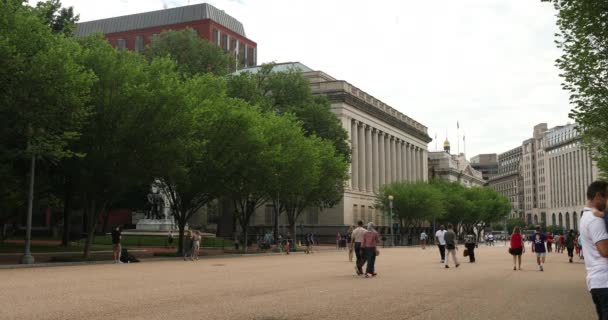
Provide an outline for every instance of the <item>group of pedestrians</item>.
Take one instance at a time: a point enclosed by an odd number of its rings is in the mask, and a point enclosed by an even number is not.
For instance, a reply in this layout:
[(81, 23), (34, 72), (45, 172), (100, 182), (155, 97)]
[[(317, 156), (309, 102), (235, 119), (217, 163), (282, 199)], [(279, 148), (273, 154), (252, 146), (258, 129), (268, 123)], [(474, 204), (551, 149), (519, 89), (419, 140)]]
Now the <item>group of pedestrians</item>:
[(200, 258), (198, 258), (200, 247), (200, 242), (202, 238), (201, 232), (197, 230), (189, 230), (184, 238), (184, 253), (183, 257), (185, 262), (188, 258), (192, 261), (197, 260)]
[[(379, 254), (379, 251), (377, 247), (379, 241), (379, 237), (378, 233), (375, 229), (375, 225), (371, 222), (367, 223), (367, 228), (363, 228), (363, 221), (358, 221), (357, 226), (351, 233), (351, 239), (349, 248), (352, 247), (354, 251), (356, 258), (355, 271), (358, 276), (364, 275), (367, 278), (376, 276), (375, 265), (376, 258)], [(366, 269), (363, 273), (363, 266), (366, 265)]]

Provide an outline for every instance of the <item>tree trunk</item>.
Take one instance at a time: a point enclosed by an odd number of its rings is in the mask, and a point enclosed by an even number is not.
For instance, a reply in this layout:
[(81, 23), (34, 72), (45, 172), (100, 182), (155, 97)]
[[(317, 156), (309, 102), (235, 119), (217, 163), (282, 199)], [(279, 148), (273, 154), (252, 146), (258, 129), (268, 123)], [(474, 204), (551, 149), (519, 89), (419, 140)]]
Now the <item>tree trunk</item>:
[(71, 209), (73, 193), (72, 187), (71, 178), (66, 176), (66, 179), (64, 185), (65, 189), (64, 196), (63, 221), (63, 227), (62, 246), (69, 247), (70, 243), (70, 237), (71, 215)]
[(185, 227), (185, 223), (182, 224), (179, 220), (178, 223), (178, 228), (179, 232), (178, 239), (178, 247), (177, 254), (181, 255), (182, 256), (185, 254), (184, 249), (184, 243)]
[(100, 213), (105, 210), (105, 204), (98, 209), (96, 200), (93, 200), (90, 205), (87, 214), (89, 218), (89, 228), (86, 239), (83, 257), (86, 259), (90, 258), (93, 243), (95, 235), (96, 225), (97, 227), (97, 221)]

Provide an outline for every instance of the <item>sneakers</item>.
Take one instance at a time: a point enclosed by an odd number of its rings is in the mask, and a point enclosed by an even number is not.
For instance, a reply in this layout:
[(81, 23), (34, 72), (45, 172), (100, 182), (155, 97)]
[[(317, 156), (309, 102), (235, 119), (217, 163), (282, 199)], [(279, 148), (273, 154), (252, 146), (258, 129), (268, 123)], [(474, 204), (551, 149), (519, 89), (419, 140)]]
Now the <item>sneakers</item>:
[(459, 263), (454, 266), (457, 268), (461, 265)]
[(356, 265), (354, 268), (356, 273), (358, 276), (362, 275), (362, 271), (361, 273), (357, 267)]
[(544, 271), (543, 267), (541, 264), (539, 267), (539, 271)]
[(445, 268), (451, 268), (447, 265), (445, 265)]

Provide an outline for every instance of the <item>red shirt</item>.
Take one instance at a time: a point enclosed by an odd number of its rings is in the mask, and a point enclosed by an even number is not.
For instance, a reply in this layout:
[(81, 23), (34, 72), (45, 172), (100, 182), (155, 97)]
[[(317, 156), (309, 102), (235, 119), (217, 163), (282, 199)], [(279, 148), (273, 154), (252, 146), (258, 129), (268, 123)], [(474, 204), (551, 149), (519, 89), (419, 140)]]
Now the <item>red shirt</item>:
[(547, 243), (552, 243), (553, 238), (552, 234), (548, 233), (546, 237), (547, 241)]
[(515, 234), (515, 233), (511, 235), (511, 248), (516, 249), (522, 248), (522, 238), (521, 234)]

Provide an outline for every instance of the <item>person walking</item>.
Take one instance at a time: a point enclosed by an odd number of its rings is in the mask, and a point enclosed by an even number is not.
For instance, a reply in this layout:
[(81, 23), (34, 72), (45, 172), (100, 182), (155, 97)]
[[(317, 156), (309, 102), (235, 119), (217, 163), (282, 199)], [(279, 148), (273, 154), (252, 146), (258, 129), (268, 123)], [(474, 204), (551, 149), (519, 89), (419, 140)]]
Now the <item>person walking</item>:
[(547, 247), (547, 252), (550, 253), (552, 252), (552, 249), (553, 237), (552, 233), (548, 232), (546, 235), (547, 243), (546, 241)]
[(569, 230), (567, 235), (565, 239), (565, 243), (564, 244), (566, 248), (568, 253), (569, 261), (571, 264), (573, 261), (573, 253), (575, 246), (575, 236), (573, 230)]
[(424, 230), (423, 230), (420, 235), (420, 240), (423, 251), (426, 247), (426, 243), (428, 238), (428, 236)]
[(191, 257), (191, 261), (198, 260), (198, 256), (200, 247), (200, 242), (202, 237), (200, 231), (196, 230), (192, 232), (192, 242)]
[(471, 263), (475, 263), (475, 249), (477, 246), (476, 240), (476, 236), (472, 228), (470, 228), (465, 236), (465, 246), (467, 250), (467, 254), (469, 258), (469, 262)]
[(564, 244), (565, 238), (563, 234), (560, 234), (558, 238), (558, 244), (557, 253), (563, 253), (564, 248)]
[(511, 235), (509, 252), (513, 257), (513, 270), (519, 269), (521, 272), (521, 261), (522, 255), (525, 251), (525, 247), (523, 237), (522, 238), (520, 227), (516, 226), (513, 230), (513, 234)]
[(337, 232), (336, 239), (336, 248), (339, 249), (340, 249), (340, 242), (342, 238), (341, 234), (339, 233), (341, 232)]
[(444, 225), (440, 225), (439, 230), (438, 229), (435, 234), (435, 238), (440, 254), (441, 260), (440, 264), (445, 262), (445, 248), (446, 244), (445, 239), (445, 235), (446, 231), (445, 230)]
[(454, 231), (453, 232), (453, 228), (452, 224), (448, 224), (447, 230), (444, 235), (445, 245), (445, 247), (447, 251), (447, 253), (445, 257), (445, 268), (449, 268), (449, 257), (451, 254), (455, 264), (456, 269), (457, 268), (458, 268), (460, 264), (459, 265), (458, 259), (456, 253), (457, 248), (456, 245), (456, 235)]
[(192, 250), (192, 230), (188, 230), (188, 231), (184, 238), (183, 247), (183, 253), (184, 261), (186, 261), (188, 256), (191, 256)]
[(535, 234), (533, 236), (532, 252), (536, 253), (538, 268), (539, 266), (539, 271), (544, 271), (544, 265), (546, 257), (546, 252), (545, 243), (546, 239), (545, 234), (541, 232), (541, 227), (537, 225)]
[(308, 254), (312, 253), (312, 249), (313, 241), (314, 241), (312, 232), (308, 232), (306, 235), (305, 239), (306, 249), (306, 254)]
[(363, 273), (362, 267), (365, 263), (365, 257), (362, 248), (363, 237), (366, 231), (363, 227), (363, 222), (358, 220), (357, 225), (359, 226), (353, 230), (352, 237), (351, 241), (352, 241), (356, 257), (356, 261), (355, 270), (357, 275), (362, 275)]
[(111, 235), (112, 240), (113, 258), (115, 263), (117, 264), (122, 263), (120, 259), (121, 259), (121, 255), (122, 249), (121, 244), (122, 230), (120, 226), (117, 226), (112, 230)]
[(363, 236), (363, 241), (361, 245), (365, 252), (365, 257), (367, 262), (365, 274), (366, 279), (370, 277), (370, 276), (374, 277), (378, 274), (375, 271), (375, 265), (376, 257), (378, 254), (377, 244), (379, 240), (378, 234), (373, 223), (369, 221), (367, 230)]
[(349, 262), (352, 262), (353, 260), (353, 246), (352, 235), (354, 228), (352, 225), (349, 228), (346, 236), (348, 248), (348, 254)]
[(608, 320), (608, 235), (604, 218), (604, 213), (608, 196), (608, 182), (597, 181), (590, 184), (586, 193), (587, 199), (587, 203), (580, 220), (579, 227), (582, 245), (585, 256), (584, 260), (587, 273), (586, 282), (596, 308), (596, 312), (600, 320)]

